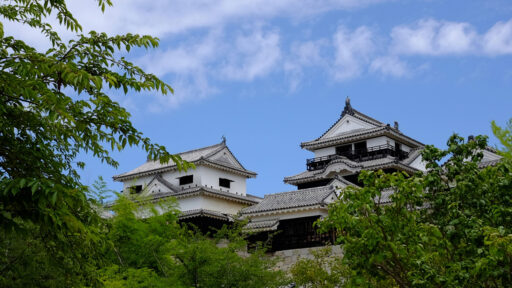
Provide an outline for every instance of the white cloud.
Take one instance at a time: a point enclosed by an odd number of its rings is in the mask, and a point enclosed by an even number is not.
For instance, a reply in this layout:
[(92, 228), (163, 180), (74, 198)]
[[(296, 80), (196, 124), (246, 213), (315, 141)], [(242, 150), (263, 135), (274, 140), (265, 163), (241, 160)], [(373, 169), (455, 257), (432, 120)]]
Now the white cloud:
[(470, 53), (476, 50), (476, 45), (478, 41), (478, 36), (474, 28), (469, 23), (447, 22), (429, 19), (419, 21), (413, 25), (402, 25), (393, 28), (391, 34), (392, 43), (391, 50), (397, 54), (404, 54), (435, 55), (458, 54)]
[(171, 73), (182, 75), (194, 75), (207, 73), (207, 65), (213, 62), (222, 54), (221, 52), (227, 48), (224, 45), (224, 32), (218, 29), (215, 29), (206, 34), (204, 37), (194, 37), (185, 40), (176, 45), (169, 45), (167, 49), (163, 48), (155, 50), (149, 50), (148, 53), (137, 61), (144, 69), (161, 77)]
[(155, 94), (151, 96), (157, 101), (150, 104), (150, 112), (162, 111), (167, 108), (177, 108), (181, 103), (205, 98), (220, 91), (212, 83), (217, 80), (224, 81), (250, 81), (258, 77), (264, 77), (279, 67), (281, 51), (279, 44), (280, 37), (277, 31), (270, 29), (265, 31), (261, 27), (257, 26), (234, 37), (227, 35), (219, 29), (215, 29), (201, 38), (196, 36), (182, 42), (177, 46), (162, 50), (152, 51), (135, 61), (146, 70), (159, 76), (169, 79), (175, 91), (174, 95), (167, 96)]
[(438, 56), (447, 55), (467, 55), (465, 54), (495, 56), (499, 55), (512, 54), (512, 19), (506, 22), (498, 22), (483, 34), (478, 34), (476, 30), (471, 24), (464, 22), (456, 22), (440, 21), (432, 19), (423, 19), (412, 25), (400, 25), (392, 29), (391, 36), (392, 43), (390, 48), (393, 54)]
[(370, 71), (376, 73), (382, 73), (380, 74), (396, 77), (404, 77), (409, 76), (409, 70), (405, 62), (401, 61), (399, 58), (391, 56), (386, 56), (382, 57), (379, 57), (373, 60), (370, 66)]
[(278, 31), (269, 31), (265, 32), (257, 28), (248, 35), (240, 35), (236, 37), (234, 45), (228, 48), (225, 52), (227, 59), (226, 63), (222, 66), (221, 71), (223, 76), (228, 79), (239, 80), (246, 80), (250, 81), (258, 77), (265, 76), (275, 69), (278, 62), (281, 56), (280, 41), (280, 37)]
[(178, 107), (185, 102), (198, 101), (218, 93), (218, 89), (210, 84), (208, 79), (204, 74), (200, 74), (194, 77), (186, 77), (178, 76), (173, 78), (171, 82), (174, 90), (174, 94), (163, 95), (160, 93), (154, 92), (147, 96), (152, 97), (152, 101), (148, 101), (148, 111), (154, 113), (159, 113), (167, 111), (169, 108), (173, 109)]
[(213, 78), (225, 80), (252, 80), (266, 75), (276, 69), (281, 57), (280, 36), (276, 30), (265, 31), (259, 27), (255, 27), (248, 33), (241, 33), (233, 38), (218, 29), (209, 33), (202, 39), (194, 37), (191, 41), (183, 41), (179, 46), (162, 51), (151, 52), (137, 61), (147, 70), (161, 76), (169, 74), (184, 75), (193, 75), (203, 74)]
[[(130, 0), (114, 1), (114, 7), (106, 7), (103, 14), (95, 1), (71, 0), (66, 2), (70, 10), (82, 25), (84, 33), (93, 30), (114, 35), (127, 33), (138, 34), (147, 34), (163, 38), (172, 35), (181, 34), (199, 29), (208, 30), (221, 27), (235, 22), (246, 24), (278, 17), (295, 18), (302, 18), (321, 14), (328, 11), (356, 9), (391, 0), (244, 0), (204, 0), (200, 1), (180, 0)], [(28, 42), (39, 49), (48, 49), (50, 44), (39, 32), (26, 26), (4, 21), (6, 35), (14, 35)], [(66, 40), (72, 38), (75, 34), (58, 25), (56, 18), (51, 16), (48, 20)]]
[(303, 69), (306, 67), (312, 67), (316, 66), (321, 67), (327, 67), (325, 58), (322, 54), (321, 50), (327, 46), (328, 42), (322, 39), (321, 40), (300, 42), (296, 42), (292, 44), (286, 60), (283, 65), (283, 68), (288, 78), (290, 91), (293, 92), (299, 87), (303, 77)]
[(484, 52), (488, 54), (493, 56), (507, 54), (512, 54), (512, 19), (507, 22), (499, 22), (492, 26), (483, 37), (483, 46)]
[(351, 32), (343, 27), (339, 27), (333, 38), (333, 44), (335, 51), (335, 55), (333, 71), (335, 79), (340, 80), (344, 80), (356, 77), (361, 75), (369, 61), (371, 56), (375, 50), (375, 41), (373, 32), (369, 28), (362, 26)]
[(114, 1), (114, 7), (105, 9), (105, 17), (101, 16), (100, 10), (91, 1), (75, 0), (69, 4), (72, 11), (84, 25), (88, 29), (103, 31), (117, 34), (129, 32), (162, 36), (171, 33), (179, 33), (186, 32), (192, 29), (218, 27), (236, 21), (245, 20), (251, 22), (255, 19), (262, 19), (276, 17), (305, 17), (322, 13), (327, 11), (353, 9), (390, 0), (259, 0), (204, 0), (200, 1), (180, 0), (154, 0), (150, 1), (132, 0)]

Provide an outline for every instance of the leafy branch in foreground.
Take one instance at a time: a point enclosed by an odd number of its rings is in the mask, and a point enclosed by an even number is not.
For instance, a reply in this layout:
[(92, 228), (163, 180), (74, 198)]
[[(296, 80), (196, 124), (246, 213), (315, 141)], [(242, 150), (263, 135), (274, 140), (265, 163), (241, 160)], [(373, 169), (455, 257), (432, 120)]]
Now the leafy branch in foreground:
[[(174, 161), (180, 169), (188, 169), (191, 165), (181, 160), (179, 156), (169, 154), (163, 146), (154, 143), (133, 126), (128, 112), (108, 96), (110, 89), (122, 89), (125, 93), (155, 90), (165, 94), (172, 92), (172, 88), (154, 75), (147, 73), (118, 54), (136, 48), (154, 48), (158, 46), (158, 39), (150, 36), (126, 34), (113, 37), (92, 31), (84, 36), (81, 26), (68, 9), (64, 0), (12, 0), (0, 2), (0, 17), (40, 31), (52, 46), (43, 53), (14, 37), (4, 35), (4, 24), (0, 23), (0, 233), (6, 237), (31, 237), (37, 232), (37, 239), (42, 239), (43, 249), (63, 253), (67, 261), (75, 261), (67, 273), (71, 275), (85, 273), (86, 269), (78, 269), (87, 257), (93, 257), (101, 241), (102, 221), (91, 207), (86, 196), (87, 187), (80, 183), (78, 169), (83, 168), (85, 163), (77, 161), (77, 154), (87, 153), (116, 168), (118, 164), (111, 156), (111, 151), (124, 149), (127, 145), (142, 147), (152, 159), (158, 159), (162, 162)], [(78, 35), (74, 39), (65, 43), (47, 21), (51, 17), (56, 17), (59, 23)], [(110, 0), (96, 0), (102, 10), (112, 4)], [(5, 246), (1, 254), (19, 253)], [(12, 278), (17, 276), (12, 265), (2, 270), (9, 270)], [(15, 254), (9, 259), (19, 259)]]
[[(380, 286), (385, 283), (393, 287), (510, 287), (512, 280), (512, 163), (508, 158), (482, 169), (479, 164), (483, 156), (482, 150), (486, 148), (488, 138), (480, 136), (466, 143), (461, 137), (454, 135), (449, 140), (445, 151), (428, 145), (422, 155), (428, 170), (425, 174), (420, 173), (410, 176), (404, 173), (362, 172), (359, 179), (364, 185), (361, 189), (351, 188), (343, 190), (339, 200), (330, 207), (328, 217), (319, 223), (322, 229), (335, 229), (338, 233), (338, 243), (343, 245), (344, 255), (342, 262), (350, 271), (345, 287)], [(390, 196), (391, 203), (382, 204), (383, 194), (390, 189), (395, 192)], [(447, 161), (441, 164), (446, 157)]]

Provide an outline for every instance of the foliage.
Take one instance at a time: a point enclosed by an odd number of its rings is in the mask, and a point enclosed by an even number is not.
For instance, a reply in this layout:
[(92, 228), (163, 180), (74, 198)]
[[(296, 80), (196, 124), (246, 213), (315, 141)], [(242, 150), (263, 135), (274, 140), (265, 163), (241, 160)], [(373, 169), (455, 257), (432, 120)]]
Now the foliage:
[[(153, 75), (148, 74), (118, 54), (138, 47), (153, 48), (158, 46), (158, 38), (130, 34), (110, 37), (104, 33), (91, 32), (87, 35), (80, 34), (82, 28), (67, 8), (65, 1), (10, 0), (0, 2), (0, 17), (41, 32), (51, 44), (47, 51), (39, 51), (17, 38), (5, 35), (3, 23), (0, 22), (0, 122), (0, 234), (6, 246), (2, 246), (2, 255), (9, 255), (0, 261), (3, 280), (10, 279), (17, 282), (24, 273), (21, 266), (12, 264), (23, 262), (29, 252), (45, 263), (55, 261), (50, 257), (74, 264), (61, 276), (72, 282), (70, 278), (83, 279), (92, 277), (82, 266), (95, 265), (91, 260), (103, 244), (104, 224), (90, 204), (86, 196), (87, 188), (80, 183), (78, 170), (86, 164), (75, 159), (79, 153), (87, 153), (114, 167), (119, 164), (109, 155), (112, 150), (121, 150), (128, 145), (141, 146), (152, 159), (159, 159), (163, 162), (174, 160), (180, 169), (191, 167), (188, 163), (182, 162), (179, 156), (169, 154), (164, 147), (153, 143), (132, 125), (129, 113), (106, 94), (111, 89), (121, 89), (125, 92), (157, 90), (164, 94), (172, 92), (172, 88)], [(71, 41), (63, 41), (46, 20), (56, 16), (58, 22), (76, 35)], [(19, 239), (28, 245), (34, 241), (38, 244), (21, 250), (12, 239)], [(43, 282), (49, 279), (43, 268), (38, 272), (35, 268), (33, 278), (40, 277)], [(103, 11), (111, 0), (95, 0)], [(35, 251), (35, 246), (44, 251)]]
[[(171, 282), (174, 287), (278, 287), (284, 282), (282, 272), (272, 271), (274, 262), (266, 258), (262, 252), (249, 254), (243, 252), (246, 246), (239, 225), (232, 229), (224, 227), (215, 238), (205, 235), (185, 225), (181, 227), (177, 222), (178, 211), (170, 203), (161, 204), (155, 207), (150, 206), (140, 207), (125, 197), (120, 197), (117, 203), (114, 207), (115, 215), (110, 221), (111, 225), (108, 235), (113, 245), (106, 253), (111, 264), (106, 268), (101, 270), (103, 282), (107, 287), (125, 287), (149, 287), (154, 283), (161, 285)], [(148, 215), (147, 210), (152, 210), (151, 217), (141, 219), (135, 215)], [(162, 214), (157, 211), (169, 211)]]
[[(425, 174), (419, 173), (410, 177), (404, 173), (362, 172), (359, 179), (365, 185), (360, 189), (348, 188), (343, 191), (338, 201), (330, 207), (328, 218), (319, 224), (324, 229), (335, 229), (339, 232), (338, 242), (343, 244), (344, 252), (343, 262), (351, 271), (346, 283), (347, 287), (372, 286), (383, 281), (391, 282), (391, 286), (408, 287), (510, 287), (512, 283), (512, 162), (506, 159), (495, 165), (481, 169), (478, 164), (484, 155), (480, 152), (487, 146), (487, 138), (480, 136), (466, 143), (461, 137), (454, 135), (448, 141), (446, 151), (428, 145), (422, 155), (428, 170)], [(383, 203), (390, 188), (394, 192), (390, 197), (391, 203)], [(440, 164), (445, 157), (449, 157), (445, 164)]]
[(95, 203), (99, 205), (103, 205), (105, 201), (108, 197), (116, 194), (116, 192), (115, 191), (108, 188), (107, 183), (103, 178), (104, 177), (100, 176), (98, 178), (86, 192), (89, 201)]
[(343, 279), (348, 278), (347, 269), (341, 262), (341, 260), (332, 256), (332, 248), (328, 246), (320, 249), (310, 250), (313, 256), (312, 259), (308, 258), (302, 258), (295, 263), (290, 270), (293, 280), (297, 286), (307, 288), (331, 288), (340, 287), (343, 283)]
[(502, 151), (502, 155), (510, 159), (512, 159), (512, 117), (507, 123), (505, 127), (504, 128), (497, 125), (495, 121), (491, 121), (493, 122), (491, 124), (493, 133), (497, 138), (500, 142), (503, 147)]

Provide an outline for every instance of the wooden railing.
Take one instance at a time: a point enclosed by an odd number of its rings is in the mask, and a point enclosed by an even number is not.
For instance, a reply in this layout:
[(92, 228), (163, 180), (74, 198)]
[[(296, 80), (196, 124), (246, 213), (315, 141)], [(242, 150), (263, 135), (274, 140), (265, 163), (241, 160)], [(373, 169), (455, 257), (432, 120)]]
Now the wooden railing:
[(384, 144), (382, 145), (374, 146), (361, 149), (358, 149), (340, 152), (336, 154), (313, 158), (307, 159), (307, 170), (312, 171), (322, 169), (328, 165), (332, 160), (341, 156), (345, 157), (351, 160), (356, 162), (360, 162), (383, 158), (389, 156), (393, 157), (397, 157), (400, 161), (407, 157), (408, 153), (400, 149), (398, 150), (393, 146), (389, 144)]

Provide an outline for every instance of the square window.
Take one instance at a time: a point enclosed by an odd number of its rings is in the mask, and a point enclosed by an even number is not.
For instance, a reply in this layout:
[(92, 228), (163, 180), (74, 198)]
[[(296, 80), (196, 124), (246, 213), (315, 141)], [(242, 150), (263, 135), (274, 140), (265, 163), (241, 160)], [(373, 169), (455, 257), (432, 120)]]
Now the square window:
[(227, 179), (223, 178), (219, 178), (219, 186), (222, 187), (226, 188), (230, 188), (230, 183), (234, 181)]
[(137, 185), (133, 186), (130, 186), (129, 189), (130, 194), (137, 194), (141, 192), (142, 190), (142, 185)]
[(184, 185), (193, 183), (193, 175), (189, 175), (187, 176), (179, 177), (179, 185)]

